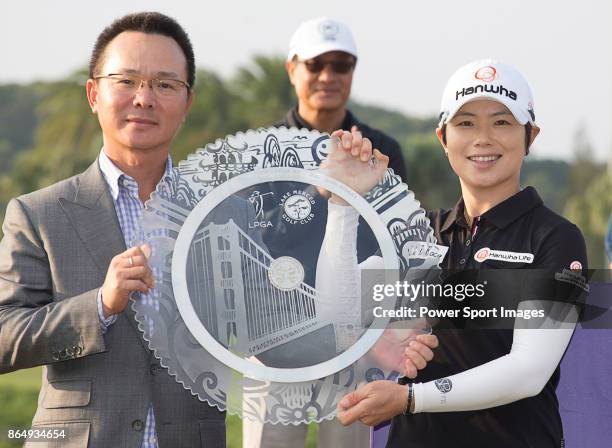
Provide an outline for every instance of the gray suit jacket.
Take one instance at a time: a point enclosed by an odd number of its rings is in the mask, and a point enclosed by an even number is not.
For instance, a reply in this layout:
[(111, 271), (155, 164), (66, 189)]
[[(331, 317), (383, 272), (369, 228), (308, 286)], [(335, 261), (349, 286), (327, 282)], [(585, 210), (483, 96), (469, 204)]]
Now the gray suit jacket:
[(225, 414), (195, 398), (161, 367), (141, 337), (130, 304), (104, 335), (101, 331), (95, 295), (103, 282), (111, 258), (126, 249), (111, 197), (96, 160), (84, 173), (33, 193), (12, 200), (8, 205), (3, 229), (4, 237), (0, 243), (0, 373), (44, 364), (41, 390), (33, 425), (66, 429), (66, 438), (54, 444), (36, 443), (32, 446), (93, 447), (139, 447), (142, 441), (148, 406), (153, 403), (160, 447), (225, 447)]

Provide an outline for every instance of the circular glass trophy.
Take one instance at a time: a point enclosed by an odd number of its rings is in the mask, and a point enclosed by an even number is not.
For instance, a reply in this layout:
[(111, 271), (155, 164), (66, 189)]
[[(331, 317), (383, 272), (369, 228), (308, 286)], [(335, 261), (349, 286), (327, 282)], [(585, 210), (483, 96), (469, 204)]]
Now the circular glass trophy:
[[(232, 135), (197, 150), (161, 181), (145, 208), (141, 225), (141, 243), (148, 243), (153, 250), (149, 262), (156, 278), (156, 288), (132, 303), (143, 336), (162, 365), (189, 391), (203, 401), (241, 417), (263, 422), (295, 424), (333, 418), (340, 399), (364, 382), (401, 375), (402, 344), (407, 334), (395, 331), (388, 312), (372, 313), (372, 307), (394, 311), (399, 303), (394, 295), (373, 302), (371, 289), (364, 286), (368, 276), (355, 269), (357, 263), (377, 258), (376, 282), (391, 284), (408, 277), (412, 268), (428, 271), (437, 268), (445, 252), (437, 245), (425, 213), (401, 179), (388, 169), (382, 181), (363, 197), (318, 169), (334, 143), (330, 136), (315, 131), (271, 127)], [(353, 260), (320, 262), (322, 244), (342, 245), (343, 231), (328, 224), (328, 198), (331, 191), (349, 203), (360, 214)], [(333, 281), (323, 279), (322, 266), (333, 266)]]

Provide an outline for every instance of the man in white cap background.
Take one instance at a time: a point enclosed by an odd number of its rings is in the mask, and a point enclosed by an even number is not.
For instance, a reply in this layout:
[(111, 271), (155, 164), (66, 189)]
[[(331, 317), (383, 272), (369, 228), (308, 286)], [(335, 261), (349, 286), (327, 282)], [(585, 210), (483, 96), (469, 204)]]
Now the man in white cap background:
[(339, 129), (350, 130), (356, 128), (372, 142), (373, 146), (389, 157), (389, 167), (406, 182), (406, 169), (400, 146), (397, 141), (380, 131), (360, 122), (347, 108), (355, 68), (357, 63), (358, 53), (351, 31), (346, 24), (332, 18), (322, 17), (303, 22), (292, 36), (286, 66), (290, 81), (294, 87), (298, 102), (297, 106), (288, 112), (284, 120), (276, 124), (289, 127), (307, 128), (329, 133)]

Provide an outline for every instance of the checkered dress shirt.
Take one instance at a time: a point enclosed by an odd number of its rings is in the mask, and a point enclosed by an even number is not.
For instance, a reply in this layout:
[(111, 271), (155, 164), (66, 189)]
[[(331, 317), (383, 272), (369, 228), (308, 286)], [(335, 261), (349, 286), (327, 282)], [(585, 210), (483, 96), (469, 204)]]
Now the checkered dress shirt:
[[(134, 241), (142, 241), (141, 236), (136, 234), (139, 228), (138, 223), (142, 216), (144, 206), (138, 195), (138, 185), (134, 179), (121, 171), (108, 157), (102, 149), (99, 158), (99, 164), (104, 178), (110, 189), (118, 219), (126, 246), (131, 247)], [(151, 403), (148, 411), (141, 448), (158, 448), (153, 407)], [(98, 293), (98, 310), (103, 333), (115, 322), (117, 315), (112, 315), (106, 320), (103, 313), (101, 292), (101, 288)], [(172, 172), (172, 161), (169, 156), (166, 163), (165, 176)], [(153, 298), (146, 295), (141, 295), (140, 300), (153, 302)]]

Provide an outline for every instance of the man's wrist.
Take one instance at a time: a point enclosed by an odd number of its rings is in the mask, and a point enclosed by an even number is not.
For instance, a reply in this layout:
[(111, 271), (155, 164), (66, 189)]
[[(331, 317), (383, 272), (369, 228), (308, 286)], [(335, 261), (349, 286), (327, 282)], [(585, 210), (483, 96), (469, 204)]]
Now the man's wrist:
[(414, 413), (415, 400), (414, 399), (414, 390), (413, 383), (409, 382), (404, 388), (406, 391), (406, 396), (405, 400), (402, 415), (408, 415)]
[(116, 313), (113, 312), (111, 308), (110, 308), (105, 304), (104, 299), (103, 287), (101, 287), (99, 291), (99, 302), (101, 306), (103, 314), (104, 319), (107, 320), (112, 318)]
[(408, 402), (408, 395), (409, 391), (407, 386), (398, 384), (398, 389), (397, 393), (398, 403), (396, 415), (400, 415), (405, 414), (406, 410), (406, 406)]
[(109, 326), (114, 323), (117, 318), (117, 314), (108, 313), (107, 315), (107, 310), (104, 305), (102, 298), (102, 287), (98, 291), (96, 299), (98, 312), (101, 327), (104, 333)]
[(101, 301), (102, 305), (103, 313), (105, 319), (109, 319), (114, 313), (105, 305), (103, 300)]

